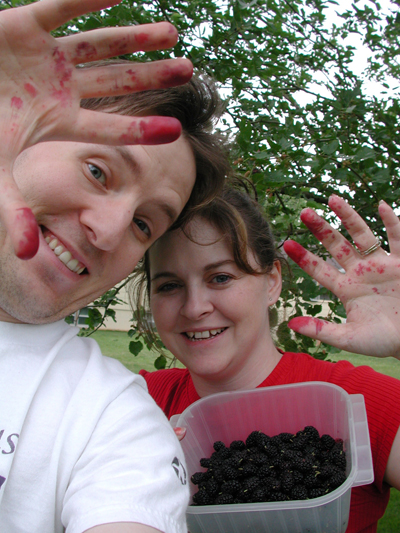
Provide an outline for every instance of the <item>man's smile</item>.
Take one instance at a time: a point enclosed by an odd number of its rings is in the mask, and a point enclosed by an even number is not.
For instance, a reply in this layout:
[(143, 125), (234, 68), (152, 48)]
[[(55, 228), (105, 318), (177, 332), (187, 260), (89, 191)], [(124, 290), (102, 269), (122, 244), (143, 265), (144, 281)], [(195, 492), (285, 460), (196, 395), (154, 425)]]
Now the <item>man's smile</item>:
[(54, 253), (63, 264), (70, 270), (78, 275), (84, 272), (86, 269), (85, 265), (78, 260), (79, 259), (74, 258), (72, 254), (62, 242), (45, 228), (42, 228), (43, 230), (44, 239)]

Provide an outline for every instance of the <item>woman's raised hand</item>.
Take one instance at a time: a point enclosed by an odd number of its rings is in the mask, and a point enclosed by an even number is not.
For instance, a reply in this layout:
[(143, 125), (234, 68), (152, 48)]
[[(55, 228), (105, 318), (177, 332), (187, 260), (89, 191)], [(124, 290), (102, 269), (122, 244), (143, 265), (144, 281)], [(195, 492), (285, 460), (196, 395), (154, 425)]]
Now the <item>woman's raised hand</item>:
[(327, 288), (341, 300), (346, 310), (347, 321), (341, 324), (331, 323), (317, 318), (305, 317), (296, 317), (289, 322), (289, 327), (295, 331), (347, 351), (380, 357), (393, 356), (400, 359), (400, 221), (388, 204), (381, 202), (379, 206), (379, 213), (386, 228), (390, 249), (390, 255), (385, 252), (363, 219), (342, 199), (335, 195), (329, 198), (329, 206), (339, 217), (353, 239), (355, 247), (311, 209), (304, 209), (301, 214), (301, 219), (310, 231), (316, 236), (342, 268), (343, 273), (290, 239), (284, 243), (284, 248), (289, 257), (320, 284)]
[(12, 177), (13, 164), (17, 156), (26, 148), (41, 141), (62, 140), (117, 145), (128, 144), (156, 144), (170, 142), (180, 137), (181, 127), (177, 119), (166, 117), (131, 117), (80, 109), (81, 98), (116, 95), (183, 84), (192, 76), (192, 64), (186, 59), (167, 60), (145, 64), (113, 65), (91, 69), (77, 69), (76, 65), (141, 50), (146, 51), (169, 48), (177, 42), (177, 30), (167, 22), (147, 25), (100, 29), (55, 39), (50, 32), (72, 18), (117, 4), (116, 0), (42, 0), (23, 7), (0, 11), (0, 219), (13, 245), (16, 255), (22, 259), (34, 257), (38, 247), (38, 228), (34, 217), (21, 195)]

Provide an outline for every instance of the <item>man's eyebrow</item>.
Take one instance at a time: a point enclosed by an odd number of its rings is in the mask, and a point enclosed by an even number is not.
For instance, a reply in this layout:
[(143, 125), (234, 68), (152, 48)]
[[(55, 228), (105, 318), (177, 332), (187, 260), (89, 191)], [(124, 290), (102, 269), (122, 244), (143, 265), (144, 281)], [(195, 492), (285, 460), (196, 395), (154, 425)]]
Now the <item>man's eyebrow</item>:
[(169, 226), (170, 225), (178, 218), (179, 214), (177, 210), (174, 207), (167, 203), (161, 200), (159, 201), (155, 200), (152, 204), (154, 206), (158, 207), (166, 215), (170, 222)]
[(121, 156), (130, 168), (135, 174), (139, 174), (143, 171), (140, 165), (133, 155), (124, 147), (122, 146), (116, 146), (115, 149), (117, 153)]
[[(225, 260), (209, 264), (204, 268), (204, 271), (208, 271), (217, 268), (226, 264), (235, 264), (235, 261), (232, 259), (228, 259), (226, 260)], [(156, 279), (165, 278), (171, 278), (176, 276), (176, 274), (172, 272), (167, 271), (163, 271), (156, 274), (151, 278), (151, 282), (158, 280)]]

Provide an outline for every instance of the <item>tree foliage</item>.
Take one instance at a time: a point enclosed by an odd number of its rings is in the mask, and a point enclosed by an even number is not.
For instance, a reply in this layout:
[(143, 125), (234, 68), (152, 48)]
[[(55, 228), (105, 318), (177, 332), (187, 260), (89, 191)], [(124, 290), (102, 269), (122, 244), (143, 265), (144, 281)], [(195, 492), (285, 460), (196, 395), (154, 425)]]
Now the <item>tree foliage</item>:
[[(397, 208), (400, 196), (399, 151), (400, 136), (398, 87), (389, 92), (388, 77), (395, 85), (400, 79), (400, 25), (399, 0), (392, 0), (390, 14), (385, 14), (378, 2), (371, 0), (347, 2), (343, 8), (333, 0), (163, 0), (141, 1), (123, 0), (120, 4), (103, 12), (79, 18), (57, 31), (58, 35), (104, 27), (168, 20), (178, 28), (180, 38), (174, 50), (135, 55), (134, 60), (154, 60), (175, 55), (189, 57), (197, 69), (207, 72), (217, 80), (226, 99), (226, 113), (220, 126), (236, 136), (232, 152), (232, 161), (237, 170), (253, 180), (280, 244), (287, 238), (292, 238), (324, 255), (325, 251), (299, 221), (300, 209), (307, 206), (318, 209), (329, 220), (337, 224), (327, 206), (328, 195), (335, 193), (347, 199), (368, 222), (386, 246), (386, 238), (376, 209), (380, 198)], [(287, 317), (304, 314), (316, 315), (321, 312), (321, 303), (313, 301), (321, 290), (298, 267), (293, 266), (291, 280), (287, 278), (279, 306), (287, 308)], [(277, 329), (278, 342), (285, 349), (315, 351), (314, 341), (291, 335), (284, 322)], [(350, 35), (358, 35), (368, 56), (368, 63), (362, 75), (356, 73), (353, 61), (355, 50), (347, 41)], [(343, 316), (343, 308), (332, 300), (330, 318)], [(14, 6), (21, 3), (14, 0), (0, 0), (0, 7)], [(322, 358), (330, 348), (321, 346), (315, 354)], [(371, 91), (371, 83), (380, 83), (383, 91)], [(336, 9), (338, 17), (331, 17)]]

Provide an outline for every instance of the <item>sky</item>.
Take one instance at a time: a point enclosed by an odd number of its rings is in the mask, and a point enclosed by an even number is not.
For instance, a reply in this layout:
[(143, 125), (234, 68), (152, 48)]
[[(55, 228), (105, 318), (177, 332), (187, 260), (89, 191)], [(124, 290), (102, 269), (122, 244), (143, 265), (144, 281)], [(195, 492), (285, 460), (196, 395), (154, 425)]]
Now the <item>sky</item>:
[[(360, 74), (360, 76), (367, 65), (368, 54), (371, 52), (362, 44), (362, 37), (352, 33), (344, 42), (356, 48), (353, 64), (353, 70), (355, 74)], [(343, 12), (349, 7), (350, 1), (348, 0), (336, 0), (339, 5), (330, 7), (327, 11), (329, 14), (326, 19), (333, 22), (337, 21), (338, 23), (341, 19), (337, 16), (336, 11)], [(387, 82), (391, 89), (387, 90), (377, 83), (370, 82), (367, 89), (370, 94), (376, 94), (382, 90), (387, 91), (390, 95), (399, 85), (398, 81), (387, 79)], [(386, 14), (390, 14), (390, 12), (397, 11), (396, 6), (389, 0), (378, 0), (381, 7), (381, 11)], [(371, 2), (365, 2), (361, 0), (356, 4), (360, 8), (366, 4), (371, 6)]]

